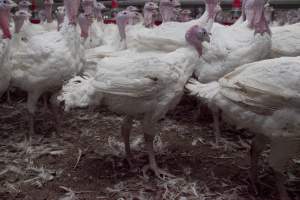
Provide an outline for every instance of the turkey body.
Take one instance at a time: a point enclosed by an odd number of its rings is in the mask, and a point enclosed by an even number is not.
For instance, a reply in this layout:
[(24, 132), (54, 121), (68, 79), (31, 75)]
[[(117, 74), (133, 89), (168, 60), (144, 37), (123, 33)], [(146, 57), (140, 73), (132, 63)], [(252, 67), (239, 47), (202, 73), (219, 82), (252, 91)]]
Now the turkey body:
[(242, 128), (247, 128), (257, 134), (252, 144), (251, 157), (251, 176), (255, 182), (257, 178), (257, 168), (258, 156), (264, 149), (267, 143), (271, 142), (271, 151), (269, 157), (270, 166), (274, 169), (278, 188), (282, 200), (290, 199), (284, 187), (284, 174), (287, 163), (291, 158), (296, 157), (300, 155), (300, 91), (299, 87), (300, 85), (300, 57), (284, 57), (280, 58), (256, 62), (242, 66), (220, 79), (219, 82), (214, 82), (207, 84), (202, 84), (197, 81), (186, 86), (193, 94), (197, 95), (202, 99), (209, 101), (211, 105), (216, 106), (221, 109), (225, 120)]
[(4, 92), (8, 89), (10, 83), (11, 77), (11, 56), (10, 39), (1, 39), (0, 44), (0, 97), (2, 96)]
[(255, 31), (247, 27), (249, 23), (245, 22), (239, 25), (231, 27), (225, 28), (221, 25), (215, 23), (212, 29), (212, 34), (211, 41), (208, 45), (204, 46), (204, 52), (200, 60), (197, 68), (195, 74), (199, 81), (204, 83), (217, 80), (241, 65), (261, 60), (267, 58), (270, 52), (271, 48), (271, 37), (268, 33), (260, 34), (254, 34)]
[[(18, 34), (13, 40), (15, 47), (18, 47), (13, 56), (12, 63), (13, 64), (11, 85), (24, 91), (27, 92), (27, 109), (29, 116), (29, 132), (25, 132), (26, 146), (30, 143), (31, 139), (30, 135), (34, 134), (34, 118), (37, 108), (37, 103), (39, 99), (44, 93), (49, 92), (53, 94), (59, 91), (63, 85), (64, 81), (68, 80), (78, 73), (79, 73), (84, 63), (84, 50), (80, 42), (80, 37), (74, 25), (69, 25), (65, 24), (59, 32), (57, 30), (36, 35), (29, 38), (25, 42)], [(55, 119), (57, 132), (59, 131), (59, 118), (55, 104), (55, 102), (51, 97), (51, 101)]]
[(296, 56), (300, 56), (300, 23), (296, 23), (296, 24), (287, 25), (274, 27), (271, 28), (272, 32), (272, 44), (271, 55), (269, 55), (273, 58), (286, 56), (290, 56), (292, 57)]
[[(98, 47), (102, 45), (103, 45), (104, 31), (104, 27), (102, 26), (106, 26), (101, 22), (97, 22), (99, 21), (94, 20), (91, 25), (89, 32), (89, 36), (88, 37), (84, 42), (84, 46), (86, 49), (90, 49)], [(112, 34), (108, 32), (107, 35)]]
[(19, 50), (15, 52), (12, 62), (13, 62), (13, 85), (29, 92), (37, 93), (41, 93), (53, 87), (61, 85), (64, 80), (79, 71), (82, 66), (82, 59), (83, 57), (80, 45), (79, 35), (75, 31), (75, 27), (70, 26), (61, 32), (54, 31), (36, 35), (29, 38), (29, 40), (24, 42), (16, 39), (16, 43), (20, 46)]
[(126, 155), (130, 158), (129, 136), (133, 118), (141, 120), (142, 127), (149, 156), (149, 165), (158, 177), (167, 173), (159, 169), (155, 160), (153, 146), (153, 140), (157, 131), (155, 127), (157, 123), (167, 112), (178, 104), (182, 96), (186, 82), (192, 75), (198, 59), (198, 53), (192, 47), (188, 48), (182, 48), (170, 53), (136, 53), (134, 56), (132, 51), (127, 51), (126, 56), (110, 57), (106, 57), (95, 62), (98, 70), (96, 76), (89, 76), (85, 78), (80, 77), (76, 77), (70, 80), (63, 88), (62, 93), (58, 99), (64, 102), (66, 108), (94, 106), (104, 105), (113, 111), (126, 116), (122, 126), (122, 134), (124, 138), (126, 149)]
[(186, 46), (185, 34), (191, 26), (199, 24), (200, 25), (208, 24), (207, 23), (209, 19), (208, 11), (205, 12), (200, 19), (193, 20), (188, 22), (180, 23), (182, 22), (166, 22), (157, 27), (151, 28), (147, 28), (141, 25), (137, 25), (130, 28), (127, 33), (128, 37), (128, 48), (134, 48), (140, 51), (161, 51), (170, 52), (174, 51), (179, 48)]

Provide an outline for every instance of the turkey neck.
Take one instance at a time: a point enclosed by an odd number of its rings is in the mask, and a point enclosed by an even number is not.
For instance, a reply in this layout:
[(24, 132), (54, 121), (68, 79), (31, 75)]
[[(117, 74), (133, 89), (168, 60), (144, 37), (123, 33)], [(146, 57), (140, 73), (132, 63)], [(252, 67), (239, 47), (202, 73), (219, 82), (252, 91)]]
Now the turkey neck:
[(80, 47), (80, 36), (76, 29), (76, 25), (65, 23), (64, 22), (63, 26), (59, 32), (60, 32), (63, 38), (67, 41), (67, 45), (72, 53), (73, 56), (79, 55)]
[(50, 23), (53, 21), (52, 16), (52, 4), (46, 4), (44, 5), (45, 9), (45, 13), (47, 22)]
[[(209, 10), (208, 7), (210, 6), (206, 5), (206, 7), (205, 11), (201, 17), (197, 20), (197, 24), (201, 26), (207, 25), (205, 26), (209, 27), (206, 29), (210, 32), (214, 22), (214, 20), (217, 14), (217, 12), (214, 12), (215, 11), (214, 10), (210, 8)], [(213, 12), (213, 13), (210, 14), (210, 12)], [(214, 8), (215, 10), (215, 7)]]
[(0, 9), (0, 26), (3, 32), (3, 39), (7, 39), (7, 38), (11, 39), (12, 36), (11, 35), (9, 28), (9, 18), (10, 10), (8, 9)]

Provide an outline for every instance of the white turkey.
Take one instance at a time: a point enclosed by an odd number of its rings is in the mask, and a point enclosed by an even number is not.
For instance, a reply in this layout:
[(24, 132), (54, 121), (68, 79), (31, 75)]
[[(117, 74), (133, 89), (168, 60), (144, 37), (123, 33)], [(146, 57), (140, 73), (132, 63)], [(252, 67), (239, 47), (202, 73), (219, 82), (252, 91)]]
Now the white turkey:
[[(46, 32), (56, 30), (57, 28), (57, 22), (52, 20), (52, 14), (51, 16), (52, 11), (53, 1), (49, 0), (46, 0), (44, 1), (45, 5), (44, 12), (47, 17), (47, 21), (43, 22), (40, 24), (32, 24), (29, 19), (29, 18), (24, 21), (24, 24), (22, 28), (22, 36), (24, 39), (28, 39), (33, 36), (36, 35), (41, 34)], [(19, 3), (19, 11), (27, 11), (27, 13), (30, 13), (29, 8), (30, 5), (31, 7), (31, 3), (27, 0), (21, 0)]]
[(207, 23), (209, 19), (214, 17), (221, 9), (219, 5), (219, 0), (205, 0), (206, 10), (204, 14), (198, 19), (183, 23), (179, 22), (164, 22), (159, 26), (152, 29), (147, 28), (140, 25), (135, 26), (128, 28), (127, 33), (126, 31), (127, 37), (128, 48), (132, 49), (136, 49), (139, 51), (163, 51), (170, 52), (182, 47), (186, 46), (185, 36), (184, 38), (185, 33), (191, 26), (199, 24)]
[(287, 56), (292, 56), (292, 57), (296, 56), (300, 56), (300, 23), (295, 23), (297, 24), (287, 24), (289, 25), (271, 27), (272, 35), (272, 42), (271, 57), (273, 58)]
[[(192, 22), (181, 23), (177, 22), (172, 22), (164, 23), (160, 26), (152, 29), (145, 27), (141, 24), (136, 25), (132, 26), (127, 26), (130, 19), (134, 17), (134, 13), (126, 10), (119, 13), (116, 18), (120, 36), (116, 33), (115, 26), (109, 26), (108, 32), (105, 32), (103, 42), (104, 40), (105, 45), (93, 49), (87, 50), (86, 55), (87, 59), (100, 58), (111, 56), (117, 56), (117, 54), (122, 54), (121, 50), (127, 49), (134, 52), (159, 52), (161, 51), (170, 52), (174, 51), (179, 48), (186, 46), (185, 34), (192, 25), (198, 24), (202, 25), (213, 19), (217, 12), (221, 9), (218, 0), (206, 0), (207, 10), (201, 19), (195, 20)], [(154, 39), (151, 40), (152, 35), (154, 35)], [(209, 32), (212, 27), (209, 28)]]
[(264, 15), (264, 1), (258, 0), (248, 0), (243, 2), (243, 12), (245, 13), (246, 21), (242, 24), (224, 29), (222, 25), (214, 24), (212, 31), (211, 44), (203, 49), (204, 52), (199, 62), (195, 75), (199, 81), (204, 83), (217, 80), (226, 74), (232, 71), (237, 67), (244, 64), (261, 60), (267, 58), (270, 52), (271, 46), (271, 35), (270, 30)]
[(9, 0), (0, 0), (0, 27), (3, 33), (2, 37), (0, 41), (0, 97), (2, 96), (4, 92), (8, 89), (11, 77), (11, 60), (10, 62), (12, 51), (11, 52), (11, 47), (10, 45), (12, 36), (9, 27), (10, 10), (16, 5), (13, 1)]
[(65, 16), (65, 8), (63, 6), (59, 6), (59, 8), (58, 6), (55, 12), (57, 23), (57, 30), (59, 31), (64, 20)]
[[(158, 177), (169, 174), (159, 168), (155, 159), (153, 147), (153, 140), (156, 133), (155, 125), (166, 113), (170, 109), (177, 105), (183, 94), (184, 86), (193, 73), (196, 66), (199, 55), (199, 51), (204, 41), (209, 41), (209, 36), (207, 30), (203, 27), (198, 26), (191, 29), (186, 33), (186, 37), (190, 44), (195, 47), (187, 46), (170, 53), (152, 52), (140, 52), (124, 51), (123, 56), (112, 57), (108, 57), (101, 59), (94, 59), (93, 61), (97, 69), (96, 75), (89, 75), (85, 77), (76, 77), (69, 81), (63, 88), (62, 93), (59, 97), (59, 101), (64, 101), (66, 109), (77, 107), (81, 107), (105, 105), (109, 107), (112, 111), (117, 112), (126, 116), (122, 126), (122, 134), (124, 138), (126, 152), (128, 160), (132, 159), (129, 144), (129, 138), (133, 117), (141, 120), (147, 149), (149, 157), (150, 165), (143, 168), (144, 176), (148, 169), (152, 169)], [(197, 47), (197, 51), (193, 48)]]
[(169, 22), (175, 19), (175, 13), (174, 11), (177, 6), (180, 6), (180, 2), (177, 0), (160, 0), (159, 9), (160, 14), (163, 22)]
[(254, 183), (257, 178), (257, 164), (258, 156), (264, 149), (268, 141), (271, 143), (271, 151), (269, 157), (269, 163), (275, 172), (278, 189), (280, 193), (281, 200), (289, 200), (287, 193), (284, 186), (284, 177), (285, 167), (287, 163), (293, 156), (300, 155), (300, 83), (299, 79), (300, 75), (300, 57), (282, 57), (282, 58), (267, 60), (253, 63), (242, 66), (222, 78), (217, 82), (212, 82), (207, 84), (203, 84), (193, 79), (186, 87), (192, 95), (196, 96), (200, 99), (207, 101), (213, 106), (222, 110), (223, 119), (236, 125), (241, 128), (247, 128), (257, 134), (252, 144), (251, 159), (251, 178)]
[[(243, 2), (243, 14), (246, 20), (245, 22), (237, 22), (232, 26), (224, 29), (222, 25), (214, 24), (212, 32), (211, 42), (209, 46), (203, 48), (204, 53), (199, 60), (198, 66), (195, 72), (195, 76), (200, 82), (205, 83), (217, 80), (241, 65), (257, 61), (262, 60), (268, 57), (271, 49), (271, 37), (269, 28), (264, 15), (264, 1), (258, 0), (248, 0)], [(219, 129), (215, 129), (215, 133), (217, 144), (219, 143), (220, 136)], [(214, 117), (218, 117), (216, 111), (212, 109)]]
[(103, 43), (105, 24), (103, 23), (102, 14), (102, 10), (106, 8), (105, 7), (102, 3), (94, 1), (95, 0), (86, 0), (88, 1), (83, 1), (83, 6), (85, 10), (86, 15), (90, 15), (92, 21), (87, 31), (86, 36), (84, 43), (84, 48), (89, 49), (97, 47), (103, 45)]
[[(59, 32), (55, 30), (54, 31), (32, 36), (25, 41), (21, 40), (20, 37), (14, 37), (12, 41), (15, 47), (15, 50), (12, 61), (13, 64), (12, 79), (11, 83), (13, 87), (16, 87), (28, 93), (27, 100), (27, 109), (29, 113), (29, 132), (26, 131), (26, 141), (30, 142), (30, 136), (34, 131), (34, 116), (37, 109), (37, 102), (41, 95), (46, 92), (54, 92), (60, 89), (64, 81), (69, 79), (80, 71), (83, 66), (84, 58), (84, 52), (80, 42), (80, 37), (76, 30), (77, 13), (79, 8), (80, 0), (65, 0), (64, 2), (68, 18), (67, 22), (65, 22)], [(26, 16), (20, 19), (21, 20), (25, 20)]]
[(146, 2), (144, 6), (143, 12), (144, 16), (144, 23), (145, 27), (150, 28), (154, 27), (155, 23), (155, 15), (157, 14), (158, 6), (155, 2)]
[[(275, 18), (274, 20), (274, 15), (285, 14), (282, 12), (278, 11), (274, 11), (274, 9), (269, 5), (267, 5), (265, 11), (266, 18), (269, 24), (270, 24), (270, 28), (272, 33), (272, 46), (270, 56), (272, 58), (287, 56), (291, 56), (292, 57), (296, 56), (300, 56), (300, 22), (296, 23), (286, 24), (282, 26), (279, 26), (280, 22), (277, 22)], [(292, 16), (291, 19), (293, 20), (298, 17), (296, 16)], [(300, 13), (298, 10), (299, 14), (299, 20), (300, 18)], [(283, 17), (277, 16), (277, 17), (281, 18)]]

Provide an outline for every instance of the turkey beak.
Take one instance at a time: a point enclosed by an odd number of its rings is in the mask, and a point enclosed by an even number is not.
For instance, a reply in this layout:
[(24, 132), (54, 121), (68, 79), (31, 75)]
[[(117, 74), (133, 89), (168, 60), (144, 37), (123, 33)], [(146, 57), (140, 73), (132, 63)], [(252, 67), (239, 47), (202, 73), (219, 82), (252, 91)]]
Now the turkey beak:
[(212, 34), (208, 33), (204, 35), (206, 36), (203, 37), (203, 41), (205, 41), (209, 43), (210, 43), (210, 35)]
[(17, 5), (14, 1), (10, 0), (7, 2), (9, 2), (9, 6), (11, 9), (15, 7), (17, 7)]

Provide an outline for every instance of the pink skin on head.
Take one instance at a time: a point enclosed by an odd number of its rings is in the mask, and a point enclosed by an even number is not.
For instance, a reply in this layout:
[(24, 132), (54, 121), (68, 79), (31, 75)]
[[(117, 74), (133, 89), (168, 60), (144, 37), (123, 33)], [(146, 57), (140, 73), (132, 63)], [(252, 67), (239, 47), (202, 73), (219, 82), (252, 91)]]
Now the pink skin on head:
[(19, 33), (20, 32), (25, 20), (31, 16), (29, 12), (25, 10), (21, 10), (17, 11), (13, 17), (13, 18), (15, 25), (15, 33)]
[(175, 16), (174, 10), (175, 6), (178, 6), (178, 1), (176, 0), (160, 0), (159, 11), (162, 17), (163, 22), (173, 21), (171, 20), (175, 18)]
[(209, 19), (213, 19), (217, 13), (216, 11), (216, 7), (218, 4), (219, 0), (205, 0), (206, 8), (208, 12), (208, 17)]
[(81, 37), (86, 38), (89, 36), (89, 29), (91, 25), (93, 20), (92, 21), (92, 17), (91, 15), (87, 15), (83, 13), (81, 13), (78, 18), (78, 22), (81, 29)]
[(199, 57), (201, 57), (203, 49), (202, 44), (205, 41), (210, 42), (210, 40), (209, 33), (203, 28), (197, 25), (194, 25), (188, 30), (185, 36), (185, 38), (188, 44), (192, 46), (197, 50)]
[(31, 3), (29, 1), (25, 0), (21, 0), (18, 5), (19, 5), (19, 10), (25, 10), (29, 11), (29, 6), (31, 6)]
[(127, 26), (130, 20), (131, 19), (135, 17), (135, 14), (129, 11), (125, 10), (126, 11), (122, 11), (117, 14), (116, 19), (116, 23), (118, 27), (120, 36), (121, 37), (121, 41), (125, 40), (126, 38), (126, 34), (125, 32), (126, 24)]
[(57, 27), (58, 31), (60, 29), (60, 25), (63, 23), (65, 15), (65, 8), (63, 7), (58, 7), (56, 13), (56, 17), (58, 24), (58, 29)]
[(52, 7), (54, 2), (52, 1), (54, 0), (44, 0), (44, 6), (45, 16), (48, 23), (51, 23), (52, 21)]
[(13, 2), (0, 0), (0, 28), (2, 29), (3, 33), (3, 39), (7, 39), (7, 38), (11, 39), (12, 36), (9, 27), (9, 21), (10, 11), (13, 6), (14, 6)]
[(191, 14), (190, 10), (183, 10), (180, 14), (179, 21), (184, 22), (190, 21), (191, 19), (190, 14)]
[(76, 20), (80, 4), (80, 0), (64, 0), (64, 4), (66, 11), (69, 21), (69, 24), (74, 24), (72, 25), (76, 24)]
[(156, 14), (158, 7), (158, 5), (156, 3), (152, 2), (147, 2), (144, 7), (144, 25), (147, 27), (153, 27), (154, 25), (154, 15)]
[(92, 0), (83, 0), (82, 4), (82, 8), (83, 8), (85, 14), (88, 15), (92, 15), (93, 13), (93, 7), (94, 1)]
[(250, 27), (255, 29), (255, 34), (258, 33), (262, 34), (266, 32), (270, 34), (271, 34), (271, 32), (264, 14), (264, 9), (265, 9), (264, 5), (265, 5), (263, 0), (246, 0), (245, 4), (244, 6), (246, 19), (248, 20)]
[(96, 3), (94, 3), (94, 16), (97, 20), (98, 22), (103, 21), (102, 12), (103, 9), (105, 9), (105, 7), (102, 3), (98, 2)]

